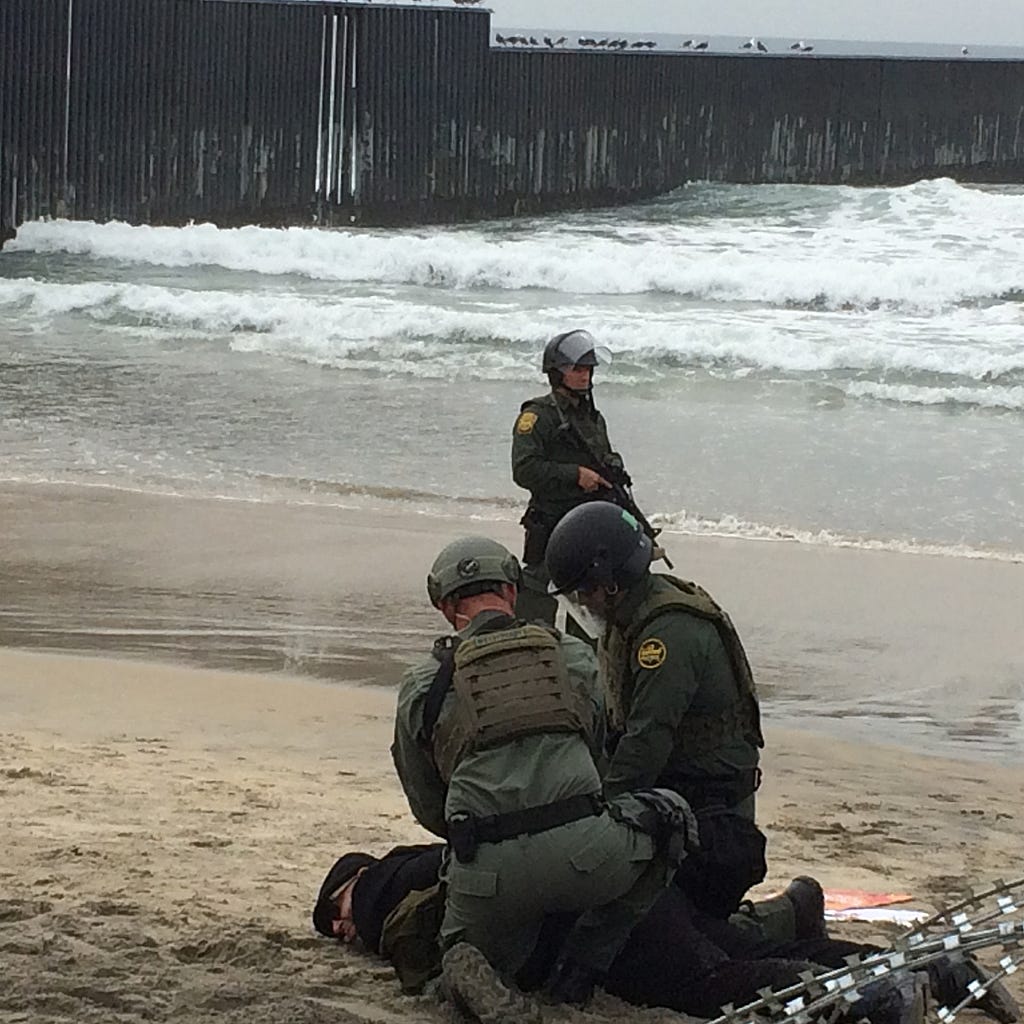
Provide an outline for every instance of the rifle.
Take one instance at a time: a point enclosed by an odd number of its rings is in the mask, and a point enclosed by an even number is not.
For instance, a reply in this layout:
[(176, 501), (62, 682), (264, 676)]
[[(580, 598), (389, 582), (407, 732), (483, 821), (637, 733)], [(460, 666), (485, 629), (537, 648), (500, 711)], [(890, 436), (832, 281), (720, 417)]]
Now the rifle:
[(625, 468), (623, 461), (618, 453), (610, 453), (605, 458), (598, 457), (574, 423), (568, 420), (560, 407), (556, 403), (561, 421), (561, 428), (569, 431), (583, 450), (590, 464), (589, 468), (598, 473), (610, 483), (614, 502), (632, 515), (656, 548), (661, 551), (661, 557), (670, 571), (675, 568), (663, 549), (655, 541), (661, 530), (654, 528), (638, 506), (632, 494), (632, 480)]

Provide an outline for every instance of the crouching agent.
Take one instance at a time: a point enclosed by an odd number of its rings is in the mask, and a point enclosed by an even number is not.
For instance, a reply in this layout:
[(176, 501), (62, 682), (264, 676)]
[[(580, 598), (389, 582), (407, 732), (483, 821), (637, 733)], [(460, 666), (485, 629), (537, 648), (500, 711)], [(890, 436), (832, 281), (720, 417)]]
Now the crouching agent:
[(683, 796), (698, 814), (702, 852), (684, 863), (676, 880), (693, 901), (697, 911), (723, 922), (738, 910), (747, 890), (766, 877), (765, 838), (754, 822), (755, 792), (760, 782), (759, 749), (763, 744), (755, 685), (742, 644), (726, 613), (700, 587), (649, 571), (653, 544), (634, 517), (614, 504), (596, 501), (572, 510), (555, 526), (546, 555), (554, 593), (571, 596), (578, 621), (593, 617), (592, 632), (601, 635), (610, 723), (616, 740), (603, 783), (608, 796), (646, 786), (666, 787)]
[(435, 643), (433, 659), (409, 671), (401, 683), (392, 755), (412, 811), (422, 826), (448, 841), (450, 849), (441, 873), (447, 892), (439, 939), (444, 950), (469, 943), (507, 980), (515, 976), (533, 951), (546, 914), (578, 913), (546, 990), (555, 1001), (583, 1003), (602, 978), (633, 927), (665, 887), (697, 828), (687, 805), (675, 794), (624, 794), (606, 806), (594, 757), (603, 745), (603, 715), (594, 656), (583, 641), (513, 618), (520, 573), (519, 561), (503, 546), (487, 538), (469, 537), (450, 544), (439, 554), (426, 581), (430, 600), (458, 632)]

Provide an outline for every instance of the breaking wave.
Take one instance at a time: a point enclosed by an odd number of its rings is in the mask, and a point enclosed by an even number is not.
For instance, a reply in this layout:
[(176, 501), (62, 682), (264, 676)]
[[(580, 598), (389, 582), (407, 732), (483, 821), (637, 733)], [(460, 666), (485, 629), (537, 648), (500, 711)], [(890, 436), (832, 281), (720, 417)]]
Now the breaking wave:
[(274, 291), (183, 290), (154, 285), (101, 282), (70, 284), (23, 278), (0, 280), (0, 306), (10, 321), (34, 331), (62, 317), (81, 317), (137, 341), (174, 338), (176, 342), (327, 367), (445, 378), (533, 380), (538, 338), (556, 332), (567, 319), (587, 323), (616, 354), (606, 379), (629, 384), (704, 372), (730, 379), (749, 375), (805, 377), (837, 387), (849, 397), (921, 404), (952, 403), (996, 409), (1024, 409), (1024, 354), (1019, 341), (1024, 326), (1019, 311), (1009, 306), (954, 311), (939, 325), (896, 324), (879, 313), (837, 318), (834, 314), (744, 310), (640, 311), (625, 319), (621, 310), (559, 304), (495, 310), (486, 302), (454, 302), (441, 306), (409, 296), (371, 295), (341, 297)]
[[(464, 291), (548, 291), (579, 296), (671, 295), (694, 302), (728, 302), (837, 311), (887, 309), (932, 312), (967, 303), (1019, 302), (1024, 292), (1024, 195), (963, 187), (945, 180), (893, 189), (857, 189), (786, 186), (768, 189), (741, 215), (721, 217), (715, 198), (739, 194), (740, 186), (695, 185), (648, 206), (632, 207), (628, 218), (609, 212), (468, 228), (409, 229), (400, 231), (242, 228), (221, 230), (207, 223), (175, 228), (49, 221), (23, 225), (10, 250), (43, 255), (60, 254), (120, 264), (202, 269), (216, 267), (228, 271), (350, 285), (405, 286)], [(804, 201), (795, 208), (793, 193)]]

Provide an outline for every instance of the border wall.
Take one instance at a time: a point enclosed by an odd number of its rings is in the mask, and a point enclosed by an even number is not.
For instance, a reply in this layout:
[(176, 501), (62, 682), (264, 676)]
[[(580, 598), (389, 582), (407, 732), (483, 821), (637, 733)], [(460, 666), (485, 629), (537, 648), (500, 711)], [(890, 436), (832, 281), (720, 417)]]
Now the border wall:
[(611, 203), (655, 195), (690, 181), (898, 184), (930, 175), (991, 182), (1024, 182), (1024, 61), (952, 60), (492, 49), (489, 13), (485, 10), (270, 0), (0, 0), (0, 244), (25, 220), (47, 217), (175, 224), (201, 218), (223, 225), (388, 223), (463, 219)]

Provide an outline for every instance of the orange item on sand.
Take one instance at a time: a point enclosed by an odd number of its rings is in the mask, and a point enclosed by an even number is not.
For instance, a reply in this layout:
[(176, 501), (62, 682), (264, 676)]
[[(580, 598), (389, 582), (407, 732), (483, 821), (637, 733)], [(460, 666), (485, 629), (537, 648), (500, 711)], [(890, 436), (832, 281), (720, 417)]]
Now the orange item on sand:
[(862, 890), (850, 889), (824, 889), (825, 907), (826, 911), (839, 911), (886, 906), (909, 901), (913, 898), (910, 894), (896, 893), (875, 893)]

